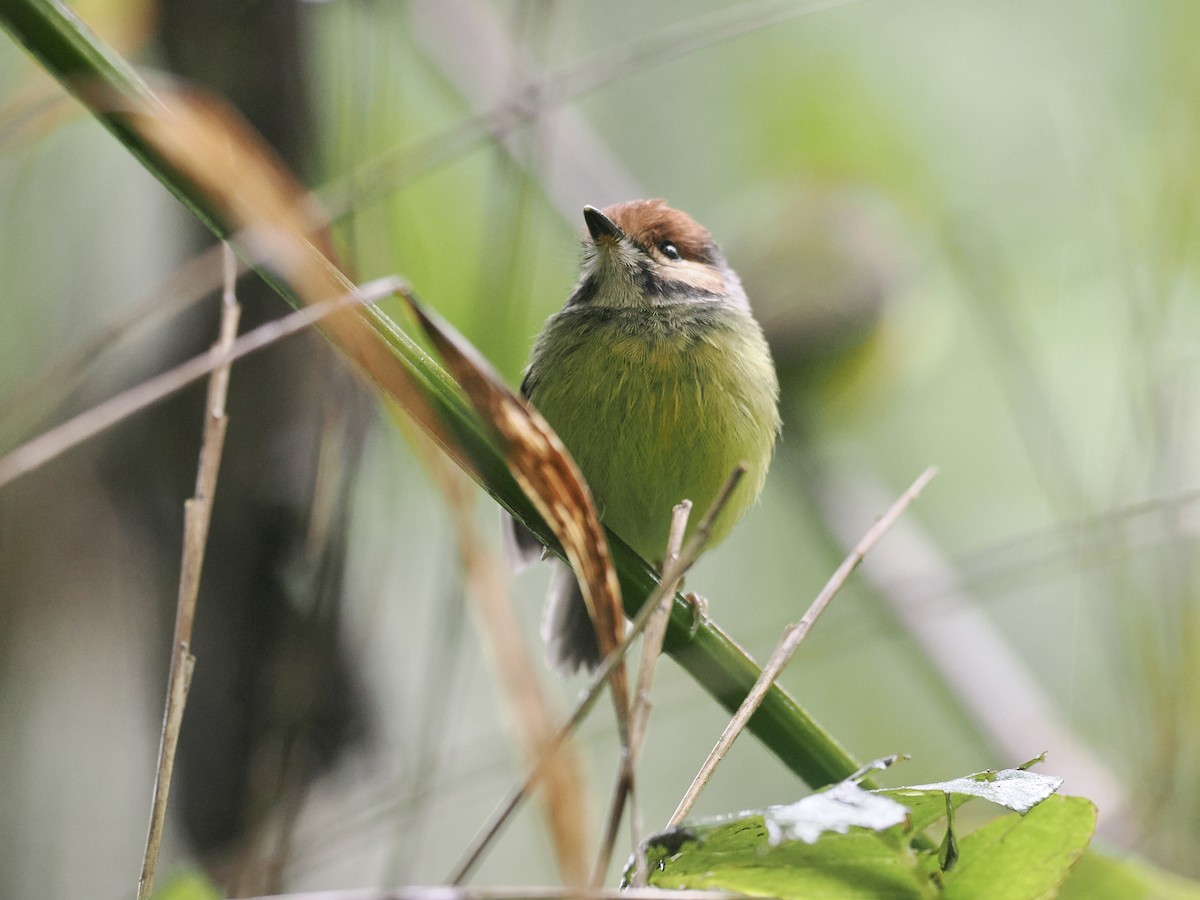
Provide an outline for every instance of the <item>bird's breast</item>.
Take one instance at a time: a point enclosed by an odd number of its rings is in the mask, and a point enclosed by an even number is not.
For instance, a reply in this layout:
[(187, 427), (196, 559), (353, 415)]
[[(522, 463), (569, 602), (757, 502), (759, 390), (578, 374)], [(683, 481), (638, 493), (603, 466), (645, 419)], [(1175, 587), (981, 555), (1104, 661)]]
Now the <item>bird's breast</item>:
[(714, 309), (693, 316), (601, 313), (568, 318), (566, 311), (550, 321), (536, 348), (528, 379), (531, 399), (563, 439), (590, 484), (606, 523), (644, 556), (653, 560), (662, 556), (672, 507), (686, 497), (696, 505), (693, 524), (708, 506), (736, 464), (746, 462), (751, 470), (717, 529), (718, 540), (760, 492), (778, 428), (777, 387), (769, 353), (756, 322), (741, 311)]

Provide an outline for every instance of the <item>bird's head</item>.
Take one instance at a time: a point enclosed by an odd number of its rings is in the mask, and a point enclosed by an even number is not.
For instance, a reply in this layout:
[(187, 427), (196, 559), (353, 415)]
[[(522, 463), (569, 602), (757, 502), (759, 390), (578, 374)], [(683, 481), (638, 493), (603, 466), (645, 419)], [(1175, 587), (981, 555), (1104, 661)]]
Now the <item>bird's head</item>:
[(663, 200), (636, 200), (615, 204), (602, 210), (589, 206), (583, 208), (588, 234), (585, 238), (581, 276), (567, 305), (590, 305), (623, 308), (641, 308), (677, 303), (700, 302), (724, 302), (748, 310), (748, 303), (738, 277), (727, 264), (722, 253), (708, 231), (687, 214), (668, 206)]

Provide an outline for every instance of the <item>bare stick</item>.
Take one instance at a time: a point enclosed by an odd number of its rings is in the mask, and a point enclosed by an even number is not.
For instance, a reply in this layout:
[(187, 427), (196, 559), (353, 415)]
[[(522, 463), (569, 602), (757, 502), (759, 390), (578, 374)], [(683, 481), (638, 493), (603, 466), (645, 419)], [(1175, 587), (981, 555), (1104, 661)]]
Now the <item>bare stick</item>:
[(545, 745), (542, 757), (537, 760), (523, 781), (514, 788), (485, 825), (446, 881), (446, 885), (459, 885), (471, 872), (489, 846), (541, 776), (548, 758), (589, 713), (603, 690), (611, 673), (624, 658), (635, 638), (645, 630), (654, 612), (664, 599), (673, 595), (671, 588), (693, 565), (708, 541), (714, 521), (727, 504), (733, 491), (745, 473), (745, 467), (739, 466), (731, 475), (675, 562), (668, 561), (660, 583), (647, 599), (633, 621), (622, 643), (609, 654), (597, 668), (572, 713), (553, 738)]
[[(638, 761), (652, 704), (650, 693), (657, 661), (660, 656), (671, 609), (669, 599), (678, 589), (679, 578), (668, 584), (668, 591), (652, 613), (643, 644), (639, 674), (636, 686), (631, 724), (630, 741), (634, 765)], [(674, 507), (663, 569), (669, 572), (680, 556), (685, 532), (692, 507), (691, 500), (685, 500)]]
[(626, 742), (621, 748), (618, 768), (614, 785), (610, 794), (610, 803), (605, 821), (605, 827), (589, 882), (589, 888), (599, 889), (602, 885), (615, 845), (617, 833), (626, 803), (635, 790), (630, 744)]
[(686, 792), (666, 827), (675, 827), (687, 816), (715, 770), (762, 701), (769, 688), (789, 661), (817, 619), (863, 558), (894, 523), (934, 476), (937, 468), (931, 467), (923, 472), (882, 517), (872, 525), (831, 577), (799, 622), (788, 626), (757, 681), (727, 726)]
[[(599, 887), (609, 864), (615, 844), (616, 836), (626, 803), (635, 795), (635, 766), (641, 747), (634, 748), (632, 740), (627, 740), (623, 748), (617, 780), (612, 793), (612, 801), (608, 815), (606, 828), (592, 875), (592, 887)], [(649, 612), (649, 625), (661, 625), (656, 639), (648, 632), (642, 648), (652, 661), (658, 658), (654, 646), (660, 647), (667, 620), (659, 611), (665, 607), (665, 615), (669, 616), (670, 606), (667, 597), (674, 593), (674, 586), (682, 576), (681, 572), (676, 576), (663, 578), (663, 584), (670, 586), (670, 594), (665, 594)], [(745, 466), (738, 465), (714, 504), (714, 510), (723, 506), (745, 471)], [(709, 514), (701, 524), (692, 548), (697, 556), (706, 544), (714, 516)], [(640, 832), (640, 822), (632, 823), (635, 833)], [(686, 515), (680, 531), (686, 530)], [(679, 555), (668, 553), (668, 559)], [(635, 852), (639, 842), (635, 837)], [(653, 663), (649, 671), (652, 677)], [(642, 724), (644, 729), (646, 711)]]
[(227, 347), (217, 347), (113, 397), (26, 442), (0, 458), (0, 487), (30, 472), (74, 446), (222, 367), (309, 327), (324, 318), (350, 306), (373, 303), (406, 287), (401, 279), (389, 277), (365, 284), (354, 292), (313, 304), (244, 334)]
[[(648, 880), (647, 864), (642, 841), (644, 829), (640, 806), (633, 791), (637, 766), (644, 743), (645, 733), (652, 705), (651, 690), (657, 662), (660, 657), (671, 608), (668, 596), (664, 597), (651, 612), (642, 647), (642, 655), (634, 696), (627, 763), (630, 770), (630, 815), (631, 841), (635, 858), (634, 888), (646, 887)], [(663, 569), (670, 570), (678, 561), (692, 506), (691, 501), (685, 500), (674, 507)], [(679, 589), (679, 578), (669, 588), (672, 595)]]
[(190, 648), (202, 567), (219, 467), (228, 420), (225, 408), (232, 359), (229, 352), (236, 338), (240, 310), (235, 293), (237, 262), (227, 244), (223, 259), (225, 278), (219, 336), (213, 352), (225, 356), (225, 361), (214, 370), (209, 382), (204, 427), (194, 496), (185, 502), (185, 525), (174, 639), (148, 836), (138, 887), (138, 900), (146, 900), (152, 893), (163, 830), (175, 755), (195, 660)]

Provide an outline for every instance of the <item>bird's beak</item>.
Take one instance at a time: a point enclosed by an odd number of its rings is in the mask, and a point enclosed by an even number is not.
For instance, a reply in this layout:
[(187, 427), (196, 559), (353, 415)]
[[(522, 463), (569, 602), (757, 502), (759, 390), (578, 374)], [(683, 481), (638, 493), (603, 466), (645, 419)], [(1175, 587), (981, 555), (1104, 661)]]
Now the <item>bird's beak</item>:
[(625, 236), (620, 228), (597, 208), (590, 206), (585, 206), (583, 212), (586, 225), (593, 241), (598, 244), (615, 244)]

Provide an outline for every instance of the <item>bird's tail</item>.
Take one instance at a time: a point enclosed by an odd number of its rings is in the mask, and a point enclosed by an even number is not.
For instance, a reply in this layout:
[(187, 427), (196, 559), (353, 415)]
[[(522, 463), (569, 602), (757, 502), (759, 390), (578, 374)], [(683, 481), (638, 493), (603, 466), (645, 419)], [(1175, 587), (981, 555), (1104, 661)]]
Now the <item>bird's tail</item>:
[(542, 618), (541, 631), (550, 665), (567, 676), (584, 666), (589, 672), (597, 667), (601, 659), (596, 633), (578, 584), (571, 569), (561, 562), (556, 562)]

